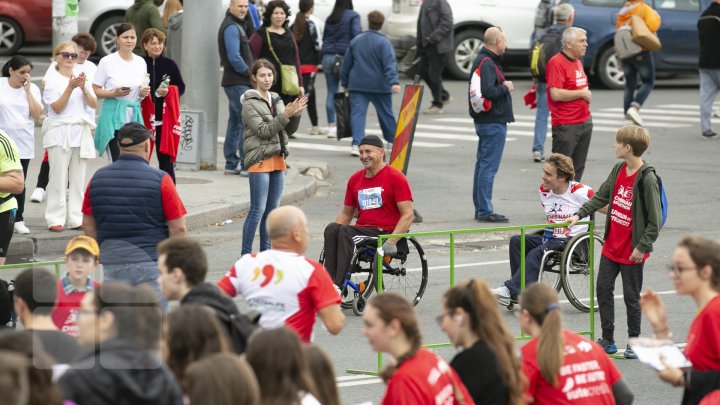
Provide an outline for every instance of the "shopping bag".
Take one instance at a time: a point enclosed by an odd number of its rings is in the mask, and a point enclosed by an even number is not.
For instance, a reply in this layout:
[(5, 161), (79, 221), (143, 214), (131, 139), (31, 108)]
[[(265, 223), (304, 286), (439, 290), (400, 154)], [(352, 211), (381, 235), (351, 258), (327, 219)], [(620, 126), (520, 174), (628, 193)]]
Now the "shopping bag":
[(352, 137), (351, 127), (350, 106), (349, 93), (345, 92), (339, 92), (334, 94), (336, 121), (336, 135), (338, 140), (348, 137)]
[(643, 48), (643, 50), (650, 51), (656, 51), (662, 48), (658, 36), (650, 31), (642, 18), (635, 15), (631, 15), (632, 33), (632, 40)]

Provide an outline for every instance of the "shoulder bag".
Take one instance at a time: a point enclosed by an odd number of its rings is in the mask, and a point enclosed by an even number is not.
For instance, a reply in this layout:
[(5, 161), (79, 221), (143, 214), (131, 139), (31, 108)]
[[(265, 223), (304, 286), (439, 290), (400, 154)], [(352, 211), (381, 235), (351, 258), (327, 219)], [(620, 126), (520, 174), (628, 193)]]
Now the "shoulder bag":
[(300, 92), (298, 73), (295, 65), (286, 65), (281, 62), (274, 50), (268, 30), (266, 29), (266, 34), (267, 44), (270, 51), (280, 67), (280, 71), (279, 74), (281, 82), (281, 93), (292, 96), (297, 96)]

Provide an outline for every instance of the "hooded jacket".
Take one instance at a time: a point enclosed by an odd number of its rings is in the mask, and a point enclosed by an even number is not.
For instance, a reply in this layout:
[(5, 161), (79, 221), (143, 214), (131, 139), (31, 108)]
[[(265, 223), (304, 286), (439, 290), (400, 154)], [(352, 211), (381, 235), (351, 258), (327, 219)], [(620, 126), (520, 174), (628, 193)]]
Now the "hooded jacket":
[(140, 56), (144, 56), (140, 39), (147, 28), (155, 28), (167, 34), (167, 30), (163, 25), (162, 18), (158, 9), (153, 0), (135, 0), (134, 4), (127, 9), (125, 16), (125, 21), (134, 24), (136, 28), (137, 41), (136, 46), (133, 52)]
[(183, 9), (169, 16), (168, 23), (168, 34), (166, 42), (165, 53), (167, 57), (175, 61), (179, 68), (181, 67), (182, 59), (182, 37)]
[(241, 97), (241, 102), (243, 106), (242, 117), (244, 127), (243, 140), (243, 149), (245, 153), (244, 167), (249, 168), (261, 161), (273, 156), (282, 154), (285, 158), (289, 154), (287, 147), (289, 134), (294, 134), (299, 126), (300, 114), (289, 119), (284, 115), (285, 105), (277, 93), (269, 92), (272, 104), (263, 98), (258, 91), (253, 89), (246, 92)]

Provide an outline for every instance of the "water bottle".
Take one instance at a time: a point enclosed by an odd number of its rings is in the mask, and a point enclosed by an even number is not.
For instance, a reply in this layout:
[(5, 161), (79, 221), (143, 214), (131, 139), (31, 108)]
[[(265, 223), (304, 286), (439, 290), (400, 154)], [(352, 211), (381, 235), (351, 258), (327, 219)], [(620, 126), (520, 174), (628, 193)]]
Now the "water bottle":
[(155, 92), (155, 97), (157, 98), (162, 97), (158, 94), (158, 90), (163, 89), (167, 89), (169, 86), (170, 82), (170, 78), (168, 75), (164, 75), (163, 79), (161, 83)]
[(150, 78), (150, 74), (148, 73), (146, 73), (145, 78), (144, 78), (142, 83), (141, 88), (148, 88), (151, 80)]

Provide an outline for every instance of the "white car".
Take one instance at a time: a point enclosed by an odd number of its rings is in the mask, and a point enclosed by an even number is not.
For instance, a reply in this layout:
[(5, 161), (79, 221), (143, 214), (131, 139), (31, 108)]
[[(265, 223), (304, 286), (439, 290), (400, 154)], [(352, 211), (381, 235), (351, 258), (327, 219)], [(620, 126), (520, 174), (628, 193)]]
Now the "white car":
[(97, 42), (97, 47), (96, 56), (101, 57), (116, 51), (116, 45), (115, 38), (116, 36), (115, 25), (123, 22), (126, 10), (133, 4), (134, 0), (78, 0), (78, 32), (90, 32), (95, 38)]
[[(530, 39), (534, 26), (535, 12), (538, 0), (448, 0), (452, 10), (454, 23), (454, 48), (448, 58), (446, 67), (452, 76), (461, 79), (467, 79), (473, 62), (483, 45), (483, 34), (486, 29), (494, 26), (501, 27), (507, 39), (507, 49), (504, 58), (505, 64), (527, 66), (530, 47)], [(392, 13), (386, 24), (385, 32), (393, 43), (397, 53), (400, 57), (416, 44), (417, 21), (422, 0), (393, 0)]]

